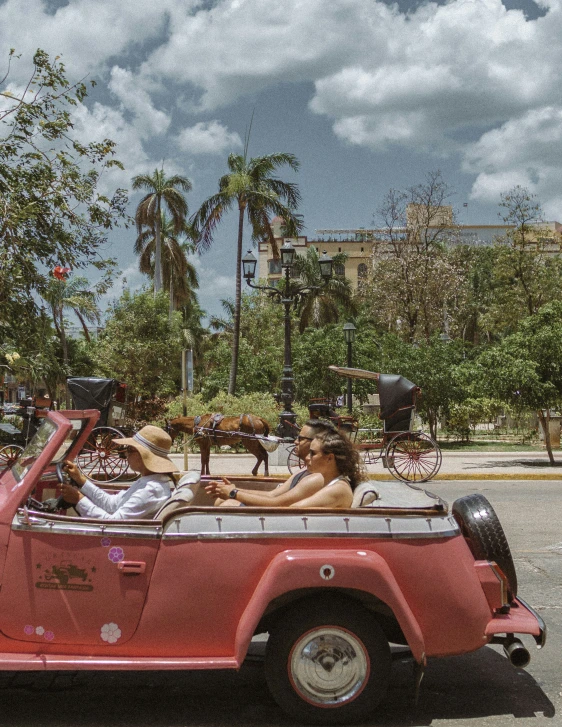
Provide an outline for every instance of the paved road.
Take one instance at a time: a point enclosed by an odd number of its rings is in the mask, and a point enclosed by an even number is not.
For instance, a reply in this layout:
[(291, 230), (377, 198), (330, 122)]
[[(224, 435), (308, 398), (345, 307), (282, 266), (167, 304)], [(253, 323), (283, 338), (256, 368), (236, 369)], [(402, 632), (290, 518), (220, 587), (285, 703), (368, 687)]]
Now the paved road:
[[(456, 479), (510, 479), (516, 476), (525, 479), (562, 479), (562, 454), (557, 452), (555, 456), (557, 460), (555, 466), (550, 466), (546, 453), (540, 452), (503, 452), (445, 451), (443, 455), (442, 463), (437, 480)], [(244, 453), (238, 454), (222, 454), (210, 455), (210, 469), (212, 474), (232, 474), (249, 475), (256, 462), (255, 457)], [(366, 466), (370, 477), (393, 479), (379, 462)], [(275, 464), (277, 458), (275, 452), (270, 458), (270, 475), (280, 475), (289, 476), (286, 464), (281, 465)], [(187, 469), (200, 469), (200, 458), (198, 454), (189, 454)], [(180, 469), (184, 468), (184, 455), (176, 454), (171, 457)], [(263, 464), (258, 473), (263, 476)]]
[[(548, 625), (549, 637), (545, 651), (536, 651), (532, 638), (526, 641), (532, 652), (532, 661), (527, 670), (515, 670), (506, 661), (499, 647), (486, 647), (473, 654), (429, 662), (417, 707), (413, 701), (411, 663), (398, 661), (393, 664), (392, 686), (382, 705), (369, 724), (396, 727), (435, 725), (439, 727), (537, 727), (562, 725), (562, 483), (549, 481), (441, 481), (432, 484), (432, 489), (451, 502), (460, 495), (480, 491), (492, 501), (508, 535), (518, 571), (521, 595), (539, 610)], [(219, 727), (292, 727), (294, 723), (283, 715), (268, 694), (259, 660), (246, 662), (240, 673), (222, 672), (156, 672), (29, 675), (0, 677), (0, 727), (6, 727)]]

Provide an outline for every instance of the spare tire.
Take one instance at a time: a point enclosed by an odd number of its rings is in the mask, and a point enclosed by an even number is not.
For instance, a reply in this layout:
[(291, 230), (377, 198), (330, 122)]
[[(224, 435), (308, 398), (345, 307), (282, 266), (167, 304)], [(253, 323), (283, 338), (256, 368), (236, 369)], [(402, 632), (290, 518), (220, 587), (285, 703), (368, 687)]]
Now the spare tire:
[(514, 563), (506, 537), (498, 517), (489, 501), (483, 495), (473, 494), (458, 499), (453, 503), (452, 512), (472, 553), (477, 560), (484, 560), (495, 561), (508, 580), (508, 596), (511, 601), (517, 596), (517, 578)]

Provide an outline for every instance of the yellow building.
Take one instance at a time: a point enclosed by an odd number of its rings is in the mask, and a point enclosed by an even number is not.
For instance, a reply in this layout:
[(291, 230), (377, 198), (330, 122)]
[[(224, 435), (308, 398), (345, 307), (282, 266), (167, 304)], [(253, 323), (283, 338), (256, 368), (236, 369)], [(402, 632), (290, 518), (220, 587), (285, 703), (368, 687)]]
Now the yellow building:
[[(366, 279), (371, 265), (371, 258), (374, 246), (386, 246), (388, 242), (388, 231), (380, 228), (332, 229), (318, 229), (314, 240), (302, 235), (297, 238), (289, 238), (282, 235), (283, 218), (277, 217), (272, 220), (273, 233), (279, 248), (287, 241), (291, 242), (298, 254), (304, 253), (308, 247), (315, 247), (320, 255), (325, 251), (332, 257), (338, 253), (346, 253), (348, 258), (344, 266), (335, 272), (346, 275), (355, 290), (362, 279)], [(508, 225), (454, 225), (452, 207), (443, 207), (431, 215), (435, 228), (441, 227), (450, 244), (467, 244), (481, 246), (491, 246), (498, 238), (502, 238), (516, 227)], [(274, 260), (271, 245), (263, 240), (259, 245), (258, 274), (261, 279), (266, 279), (271, 283), (279, 279), (282, 275), (280, 260)], [(559, 254), (562, 250), (562, 225), (556, 221), (537, 224), (540, 236), (537, 241), (548, 254)], [(407, 219), (410, 230), (423, 224), (423, 211), (407, 209)], [(399, 235), (402, 230), (398, 229), (394, 232)], [(404, 228), (403, 232), (406, 236), (408, 229)]]

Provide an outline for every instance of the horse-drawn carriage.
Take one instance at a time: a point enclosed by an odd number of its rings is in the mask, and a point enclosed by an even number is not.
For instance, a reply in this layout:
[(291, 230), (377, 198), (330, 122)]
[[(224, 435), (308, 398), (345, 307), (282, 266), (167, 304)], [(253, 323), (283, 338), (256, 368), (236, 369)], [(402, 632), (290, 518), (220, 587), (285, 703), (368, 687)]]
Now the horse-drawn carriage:
[(9, 413), (22, 420), (21, 430), (17, 427), (13, 421), (1, 421), (0, 426), (0, 470), (11, 468), (29, 441), (34, 435), (47, 412), (51, 407), (51, 400), (42, 396), (35, 396), (31, 398), (21, 400), (17, 408)]
[(93, 429), (76, 461), (85, 476), (94, 481), (111, 482), (124, 477), (128, 467), (127, 459), (122, 456), (119, 448), (113, 440), (133, 433), (125, 427), (126, 405), (126, 385), (114, 379), (87, 377), (73, 377), (67, 379), (67, 386), (73, 402), (73, 408), (78, 410), (95, 408), (101, 412), (97, 427)]
[[(309, 411), (312, 418), (326, 418), (333, 422), (338, 429), (353, 438), (366, 464), (374, 464), (381, 460), (384, 467), (397, 479), (407, 482), (423, 482), (429, 480), (438, 473), (442, 460), (442, 454), (436, 442), (425, 432), (413, 429), (416, 405), (416, 400), (421, 394), (421, 389), (409, 380), (399, 375), (377, 373), (359, 369), (334, 366), (330, 366), (331, 371), (348, 378), (368, 379), (377, 381), (380, 401), (380, 411), (379, 416), (382, 421), (382, 428), (373, 436), (372, 430), (359, 430), (357, 419), (347, 416), (338, 416), (331, 408), (328, 400), (316, 400), (309, 405)], [(293, 450), (289, 456), (289, 469), (304, 465)]]

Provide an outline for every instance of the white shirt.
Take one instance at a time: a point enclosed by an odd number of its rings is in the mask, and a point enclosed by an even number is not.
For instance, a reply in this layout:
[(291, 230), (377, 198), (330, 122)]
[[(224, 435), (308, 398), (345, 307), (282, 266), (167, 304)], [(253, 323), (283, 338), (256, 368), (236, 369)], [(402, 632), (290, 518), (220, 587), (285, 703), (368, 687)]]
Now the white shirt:
[(131, 485), (128, 489), (116, 494), (108, 494), (89, 480), (82, 486), (81, 491), (85, 497), (80, 499), (74, 508), (84, 517), (103, 519), (149, 519), (153, 517), (164, 502), (170, 498), (171, 494), (170, 485), (172, 481), (168, 474), (160, 474), (152, 473), (141, 477)]

